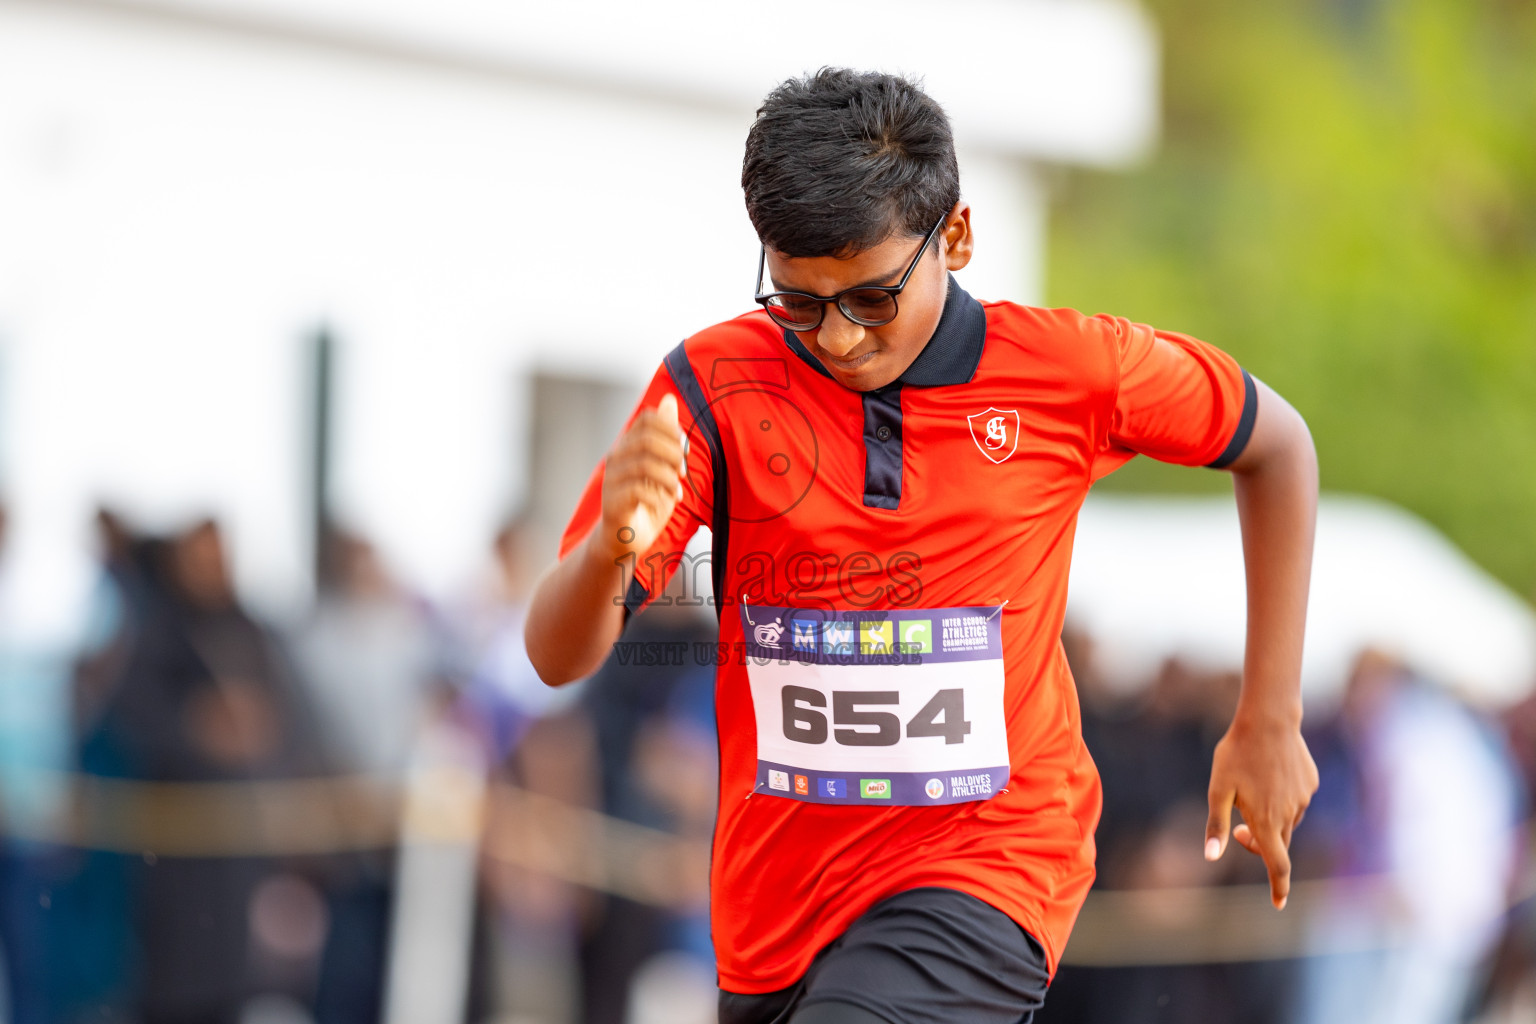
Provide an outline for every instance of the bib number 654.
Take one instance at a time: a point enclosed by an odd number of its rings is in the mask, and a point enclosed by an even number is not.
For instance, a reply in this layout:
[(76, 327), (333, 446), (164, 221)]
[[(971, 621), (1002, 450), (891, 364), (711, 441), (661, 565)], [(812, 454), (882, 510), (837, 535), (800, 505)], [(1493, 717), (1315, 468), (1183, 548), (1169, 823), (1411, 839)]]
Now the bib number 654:
[[(833, 735), (838, 744), (848, 746), (892, 746), (901, 741), (903, 730), (899, 717), (890, 711), (864, 710), (860, 708), (900, 704), (898, 691), (831, 691)], [(940, 689), (905, 725), (905, 736), (909, 738), (942, 737), (946, 744), (962, 743), (971, 730), (971, 723), (964, 718), (964, 689)], [(783, 733), (788, 740), (819, 745), (828, 740), (829, 726), (826, 714), (816, 709), (827, 707), (827, 696), (817, 689), (786, 684), (782, 689)]]

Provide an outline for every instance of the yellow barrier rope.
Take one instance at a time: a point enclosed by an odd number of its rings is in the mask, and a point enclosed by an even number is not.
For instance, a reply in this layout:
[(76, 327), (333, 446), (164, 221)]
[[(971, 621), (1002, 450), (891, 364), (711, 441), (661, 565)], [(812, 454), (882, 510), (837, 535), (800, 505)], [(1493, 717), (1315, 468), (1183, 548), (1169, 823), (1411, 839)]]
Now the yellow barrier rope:
[[(441, 768), (412, 777), (342, 776), (275, 781), (162, 783), (79, 775), (49, 776), (67, 795), (64, 813), (47, 825), (0, 822), (9, 836), (81, 848), (158, 857), (273, 857), (327, 854), (423, 843), (478, 845), (484, 857), (591, 889), (665, 908), (698, 909), (707, 904), (710, 843), (637, 825), (501, 782), (484, 789), (461, 769)], [(1152, 890), (1094, 890), (1078, 918), (1064, 963), (1097, 967), (1241, 962), (1389, 948), (1399, 940), (1409, 918), (1388, 877), (1369, 876), (1294, 883), (1286, 913), (1272, 911), (1267, 884)], [(1343, 937), (1325, 935), (1318, 926), (1325, 912), (1376, 923), (1372, 930)], [(1527, 878), (1513, 898), (1518, 901), (1536, 895), (1536, 878)]]

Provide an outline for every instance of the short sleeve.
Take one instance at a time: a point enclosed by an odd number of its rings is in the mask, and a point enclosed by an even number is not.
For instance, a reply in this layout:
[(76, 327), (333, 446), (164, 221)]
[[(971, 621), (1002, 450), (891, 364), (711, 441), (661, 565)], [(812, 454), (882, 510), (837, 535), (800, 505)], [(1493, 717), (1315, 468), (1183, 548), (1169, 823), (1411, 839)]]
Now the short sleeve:
[[(632, 566), (626, 563), (619, 566), (629, 578), (623, 603), (630, 612), (636, 612), (660, 593), (686, 558), (685, 548), (699, 527), (709, 523), (712, 511), (712, 479), (708, 446), (700, 439), (692, 421), (688, 405), (680, 394), (666, 367), (662, 366), (653, 377), (645, 393), (627, 419), (623, 429), (627, 431), (642, 410), (654, 408), (667, 393), (677, 397), (680, 425), (689, 441), (686, 458), (687, 468), (682, 497), (675, 507), (671, 518), (649, 550), (635, 559)], [(599, 464), (591, 474), (575, 511), (562, 534), (558, 558), (563, 559), (588, 536), (601, 521), (604, 462)]]
[(1251, 377), (1229, 355), (1214, 346), (1183, 334), (1161, 331), (1116, 317), (1093, 317), (1108, 334), (1118, 361), (1118, 385), (1107, 436), (1095, 465), (1095, 478), (1104, 476), (1137, 454), (1176, 464), (1224, 468), (1238, 458), (1249, 440), (1257, 410), (1257, 393)]

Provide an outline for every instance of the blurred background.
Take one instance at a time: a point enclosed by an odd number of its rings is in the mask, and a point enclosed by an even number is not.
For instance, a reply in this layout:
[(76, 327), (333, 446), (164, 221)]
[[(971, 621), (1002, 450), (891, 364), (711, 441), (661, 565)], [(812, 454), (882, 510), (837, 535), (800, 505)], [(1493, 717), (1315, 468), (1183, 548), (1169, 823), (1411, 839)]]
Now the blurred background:
[(1272, 913), (1257, 861), (1201, 859), (1208, 760), (1235, 700), (1243, 630), (1242, 552), (1226, 476), (1137, 461), (1102, 483), (1082, 515), (1065, 638), (1106, 794), (1099, 871), (1042, 1022), (1510, 1022), (1536, 1019), (1536, 880), (1527, 825), (1536, 766), (1536, 21), (1530, 0), (1148, 0), (946, 0), (511, 4), (471, 0), (0, 0), (0, 1006), (4, 1021), (277, 1024), (686, 1024), (714, 1019), (706, 875), (715, 796), (712, 669), (690, 653), (715, 637), (708, 607), (655, 606), (626, 638), (680, 646), (673, 665), (615, 659), (571, 689), (544, 689), (521, 649), (526, 596), (589, 474), (663, 354), (685, 334), (748, 309), (757, 248), (738, 190), (741, 148), (756, 102), (779, 79), (829, 63), (918, 74), (953, 116), (979, 253), (961, 281), (976, 296), (1108, 311), (1214, 341), (1291, 400), (1313, 426), (1325, 485), (1303, 687), (1322, 787), (1294, 846), (1298, 882), (1286, 914)]

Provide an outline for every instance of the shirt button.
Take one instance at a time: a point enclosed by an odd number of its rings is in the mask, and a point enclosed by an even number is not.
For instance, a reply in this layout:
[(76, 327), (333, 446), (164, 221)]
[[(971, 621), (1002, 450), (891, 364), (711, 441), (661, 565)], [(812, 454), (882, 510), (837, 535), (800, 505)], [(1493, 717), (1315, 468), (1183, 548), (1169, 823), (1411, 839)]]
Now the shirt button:
[(882, 425), (876, 429), (876, 436), (879, 441), (884, 442), (889, 440), (892, 435), (892, 429), (887, 425)]

